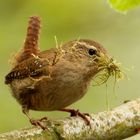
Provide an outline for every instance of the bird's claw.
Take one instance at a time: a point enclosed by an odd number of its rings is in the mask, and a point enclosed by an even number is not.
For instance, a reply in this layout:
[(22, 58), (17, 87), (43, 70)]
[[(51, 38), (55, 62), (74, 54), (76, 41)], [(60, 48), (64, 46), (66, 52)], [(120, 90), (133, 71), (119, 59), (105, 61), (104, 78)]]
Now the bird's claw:
[(87, 116), (91, 116), (87, 113), (82, 113), (78, 110), (70, 109), (62, 109), (59, 111), (69, 112), (71, 117), (78, 116), (82, 118), (84, 121), (85, 119), (86, 124), (89, 125), (90, 125), (90, 121), (88, 120)]
[(47, 120), (47, 117), (43, 117), (43, 118), (37, 120), (31, 119), (30, 118), (30, 123), (35, 126), (38, 126), (44, 130), (46, 130), (47, 129), (48, 131), (48, 128), (42, 124), (42, 122)]

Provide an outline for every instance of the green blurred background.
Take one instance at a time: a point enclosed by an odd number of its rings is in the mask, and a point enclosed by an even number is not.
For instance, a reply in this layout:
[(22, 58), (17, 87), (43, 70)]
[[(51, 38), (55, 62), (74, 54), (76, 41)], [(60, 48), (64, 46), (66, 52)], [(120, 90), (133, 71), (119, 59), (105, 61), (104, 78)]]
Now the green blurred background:
[[(55, 46), (54, 36), (57, 36), (59, 42), (66, 42), (73, 39), (82, 38), (93, 39), (103, 44), (104, 46), (109, 52), (112, 55), (126, 67), (130, 69), (129, 71), (126, 71), (127, 77), (123, 80), (117, 83), (116, 90), (117, 98), (113, 90), (113, 80), (108, 81), (108, 92), (110, 108), (112, 108), (120, 104), (125, 100), (134, 99), (139, 97), (140, 93), (139, 89), (140, 75), (140, 61), (140, 9), (139, 7), (133, 10), (129, 11), (126, 15), (118, 13), (112, 9), (110, 7), (106, 0), (101, 0), (97, 1), (93, 0), (47, 0), (6, 0), (4, 1), (0, 0), (0, 54), (1, 52), (0, 61), (0, 107), (0, 133), (8, 131), (25, 127), (30, 125), (27, 118), (22, 114), (21, 108), (12, 96), (11, 96), (9, 88), (4, 84), (4, 76), (8, 73), (10, 69), (10, 65), (8, 64), (11, 54), (17, 52), (23, 44), (25, 38), (27, 25), (29, 16), (36, 15), (40, 16), (42, 20), (42, 28), (40, 40), (40, 45), (42, 50), (44, 50)], [(101, 85), (103, 86), (90, 87), (87, 95), (81, 100), (71, 106), (76, 109), (78, 108), (83, 112), (97, 112), (102, 111), (107, 109), (106, 100), (106, 85)], [(68, 114), (59, 112), (36, 112), (32, 111), (31, 113), (34, 118), (38, 118), (45, 115), (51, 118), (58, 118), (68, 116)], [(131, 140), (139, 140), (140, 136), (138, 135), (128, 139)]]

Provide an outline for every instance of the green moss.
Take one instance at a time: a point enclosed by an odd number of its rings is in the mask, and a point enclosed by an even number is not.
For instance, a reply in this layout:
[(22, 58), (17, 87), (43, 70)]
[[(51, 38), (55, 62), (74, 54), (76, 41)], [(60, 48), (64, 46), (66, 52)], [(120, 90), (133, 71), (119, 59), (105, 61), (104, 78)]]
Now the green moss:
[(121, 69), (121, 63), (118, 63), (115, 59), (111, 58), (108, 56), (102, 53), (101, 52), (100, 57), (96, 58), (98, 59), (98, 69), (100, 72), (95, 76), (94, 80), (98, 86), (99, 85), (106, 83), (110, 77), (114, 77), (115, 78), (115, 82), (121, 80), (119, 79), (123, 79), (124, 75), (124, 74)]

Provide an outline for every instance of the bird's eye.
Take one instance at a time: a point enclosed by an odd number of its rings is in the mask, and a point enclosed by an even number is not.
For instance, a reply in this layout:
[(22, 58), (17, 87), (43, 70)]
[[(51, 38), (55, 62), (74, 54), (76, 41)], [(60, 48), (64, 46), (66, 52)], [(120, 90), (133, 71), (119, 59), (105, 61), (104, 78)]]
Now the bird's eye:
[(96, 50), (92, 49), (89, 49), (88, 52), (89, 56), (90, 54), (91, 56), (96, 54)]

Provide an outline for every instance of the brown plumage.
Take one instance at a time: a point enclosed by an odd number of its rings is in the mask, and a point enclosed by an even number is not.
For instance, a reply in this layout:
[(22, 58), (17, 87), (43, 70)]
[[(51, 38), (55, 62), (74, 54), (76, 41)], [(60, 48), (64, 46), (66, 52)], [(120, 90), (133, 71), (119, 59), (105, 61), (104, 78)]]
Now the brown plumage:
[(39, 17), (37, 16), (32, 16), (34, 17), (30, 17), (28, 25), (26, 37), (23, 48), (18, 54), (17, 52), (16, 59), (17, 63), (23, 62), (22, 61), (27, 59), (27, 58), (31, 57), (32, 54), (36, 55), (37, 54), (38, 54), (40, 50), (38, 44), (39, 34), (41, 23), (39, 22), (41, 22)]
[[(5, 83), (9, 85), (12, 90), (13, 95), (21, 105), (25, 114), (29, 117), (28, 110), (33, 109), (31, 110), (45, 111), (62, 110), (66, 107), (75, 102), (84, 96), (93, 77), (99, 72), (98, 65), (98, 59), (101, 53), (105, 55), (107, 54), (106, 50), (98, 43), (94, 41), (90, 40), (83, 39), (71, 41), (65, 44), (55, 48), (41, 52), (38, 51), (39, 49), (37, 44), (38, 36), (38, 30), (40, 26), (39, 20), (35, 17), (36, 18), (32, 17), (31, 19), (36, 21), (30, 21), (26, 40), (24, 48), (22, 52), (19, 56), (16, 65), (11, 71), (5, 78)], [(33, 35), (35, 38), (30, 37), (29, 32), (36, 29), (37, 31), (33, 31)], [(33, 28), (29, 26), (32, 24)], [(34, 122), (31, 123), (35, 124)]]

